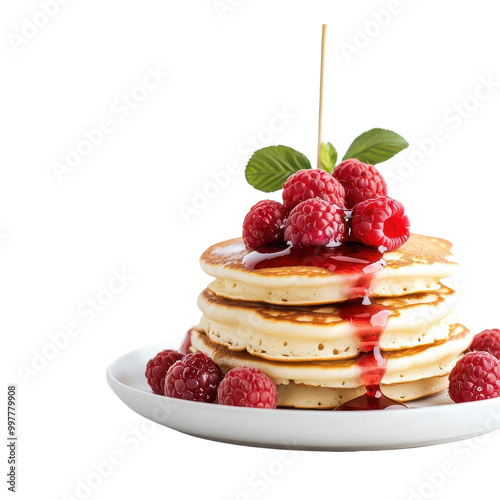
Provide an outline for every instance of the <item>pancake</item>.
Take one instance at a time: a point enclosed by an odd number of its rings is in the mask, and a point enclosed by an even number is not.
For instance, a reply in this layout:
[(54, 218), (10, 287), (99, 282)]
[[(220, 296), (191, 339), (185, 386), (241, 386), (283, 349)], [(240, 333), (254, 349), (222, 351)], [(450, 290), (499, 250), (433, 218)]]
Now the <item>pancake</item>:
[[(225, 346), (234, 351), (245, 350), (252, 354), (266, 359), (286, 361), (327, 360), (354, 358), (359, 354), (360, 339), (353, 324), (342, 314), (351, 303), (295, 307), (270, 305), (264, 303), (233, 301), (217, 296), (209, 290), (203, 290), (198, 299), (198, 306), (203, 314), (198, 328), (205, 332), (212, 342)], [(372, 299), (372, 304), (381, 305), (390, 312), (385, 329), (381, 336), (379, 344), (383, 351), (399, 350), (447, 339), (452, 321), (450, 314), (455, 302), (455, 292), (443, 285), (438, 291), (397, 297)]]
[[(278, 392), (278, 406), (308, 409), (331, 409), (364, 394), (364, 388), (349, 389), (318, 387), (308, 387), (300, 384), (290, 383), (290, 384), (277, 386)], [(385, 396), (393, 400), (399, 401), (404, 403), (440, 392), (448, 387), (448, 375), (437, 376), (410, 382), (388, 385), (381, 384), (381, 390)]]
[[(277, 385), (279, 398), (278, 405), (304, 408), (334, 407), (364, 392), (364, 386), (357, 358), (345, 360), (294, 362), (270, 361), (251, 355), (245, 351), (235, 352), (214, 343), (201, 331), (193, 329), (191, 337), (192, 347), (209, 355), (220, 367), (224, 373), (235, 367), (255, 367), (267, 374)], [(472, 333), (460, 324), (452, 324), (448, 340), (438, 341), (429, 346), (422, 346), (384, 353), (387, 363), (387, 368), (380, 385), (382, 392), (393, 400), (407, 401), (437, 392), (447, 385), (447, 377), (459, 356), (469, 347), (473, 337)]]
[(212, 246), (203, 253), (200, 260), (201, 267), (209, 275), (216, 279), (207, 287), (218, 296), (233, 300), (257, 302), (285, 305), (307, 305), (326, 304), (345, 301), (353, 298), (353, 290), (369, 277), (368, 292), (371, 297), (394, 297), (423, 292), (436, 291), (441, 287), (440, 280), (450, 276), (456, 270), (457, 264), (450, 261), (452, 243), (442, 239), (422, 235), (412, 234), (407, 242), (397, 250), (384, 253), (383, 258), (386, 265), (377, 271), (370, 265), (353, 272), (333, 272), (322, 267), (308, 266), (288, 266), (259, 269), (248, 269), (243, 264), (243, 259), (250, 254), (241, 238), (226, 241)]

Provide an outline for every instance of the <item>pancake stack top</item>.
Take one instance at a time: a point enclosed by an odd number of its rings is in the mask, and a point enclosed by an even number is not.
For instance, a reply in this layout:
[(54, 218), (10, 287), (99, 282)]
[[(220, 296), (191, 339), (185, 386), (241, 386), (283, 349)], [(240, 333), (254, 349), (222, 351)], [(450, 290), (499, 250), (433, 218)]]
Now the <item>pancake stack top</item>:
[(445, 240), (412, 233), (407, 242), (396, 250), (383, 253), (358, 243), (349, 243), (333, 248), (303, 248), (285, 247), (281, 249), (252, 251), (239, 238), (211, 246), (201, 257), (201, 267), (215, 280), (199, 295), (198, 304), (203, 314), (199, 326), (193, 330), (191, 340), (193, 348), (206, 352), (226, 372), (236, 366), (252, 366), (260, 369), (276, 383), (278, 390), (278, 405), (301, 408), (362, 409), (366, 407), (382, 408), (435, 393), (447, 387), (449, 373), (460, 355), (470, 345), (472, 334), (453, 319), (454, 291), (440, 283), (442, 279), (452, 275), (458, 265), (450, 261), (451, 244)]

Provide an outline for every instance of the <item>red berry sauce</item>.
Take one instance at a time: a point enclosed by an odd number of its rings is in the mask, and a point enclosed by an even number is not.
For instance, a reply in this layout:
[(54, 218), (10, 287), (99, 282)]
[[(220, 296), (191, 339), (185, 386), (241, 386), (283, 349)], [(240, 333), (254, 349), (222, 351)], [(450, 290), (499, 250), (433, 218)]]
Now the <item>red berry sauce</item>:
[(350, 321), (361, 341), (360, 350), (363, 354), (359, 355), (358, 362), (366, 392), (365, 394), (343, 404), (336, 408), (337, 411), (370, 410), (405, 408), (402, 403), (392, 400), (383, 395), (380, 389), (380, 383), (386, 371), (386, 361), (379, 346), (380, 338), (385, 329), (388, 318), (391, 314), (390, 310), (381, 304), (371, 304), (367, 294), (361, 304), (359, 300), (341, 306), (340, 315), (342, 319)]
[(365, 394), (341, 405), (336, 410), (341, 411), (364, 410), (375, 410), (399, 408), (407, 408), (404, 404), (390, 399), (383, 395), (380, 389), (380, 383), (386, 371), (386, 361), (379, 347), (380, 338), (385, 329), (390, 312), (388, 308), (380, 304), (372, 304), (369, 295), (369, 290), (374, 274), (386, 265), (381, 251), (355, 242), (349, 242), (339, 246), (330, 248), (320, 247), (270, 247), (251, 252), (242, 260), (246, 269), (259, 269), (289, 266), (307, 266), (322, 267), (333, 273), (338, 273), (355, 277), (354, 284), (351, 288), (350, 301), (340, 305), (340, 317), (350, 322), (360, 339), (360, 353), (358, 363), (366, 390)]

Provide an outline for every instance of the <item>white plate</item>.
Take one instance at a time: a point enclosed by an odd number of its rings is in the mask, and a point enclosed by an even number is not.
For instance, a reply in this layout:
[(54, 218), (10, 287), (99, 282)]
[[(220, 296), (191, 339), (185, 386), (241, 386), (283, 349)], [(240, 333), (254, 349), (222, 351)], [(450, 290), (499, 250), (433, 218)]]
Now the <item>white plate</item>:
[(137, 413), (164, 426), (195, 436), (228, 443), (264, 447), (312, 450), (378, 450), (417, 447), (454, 441), (472, 437), (500, 428), (500, 398), (468, 403), (455, 404), (443, 393), (408, 403), (409, 409), (377, 411), (339, 412), (324, 410), (305, 410), (283, 409), (270, 410), (232, 407), (173, 399), (153, 394), (148, 385), (144, 374), (147, 361), (164, 348), (164, 344), (132, 351), (119, 358), (107, 368), (107, 381), (111, 388), (124, 403)]

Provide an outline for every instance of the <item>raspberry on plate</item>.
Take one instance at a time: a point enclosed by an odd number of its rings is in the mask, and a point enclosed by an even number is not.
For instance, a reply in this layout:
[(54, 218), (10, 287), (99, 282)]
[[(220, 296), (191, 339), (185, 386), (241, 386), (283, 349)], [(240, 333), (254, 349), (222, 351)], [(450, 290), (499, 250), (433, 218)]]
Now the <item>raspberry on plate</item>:
[(358, 203), (375, 197), (387, 195), (387, 186), (383, 177), (377, 169), (372, 165), (364, 163), (356, 159), (352, 158), (340, 163), (334, 170), (332, 175), (344, 186), (346, 194), (345, 196), (347, 208), (351, 208)]
[(329, 203), (334, 204), (341, 208), (345, 207), (345, 191), (340, 182), (329, 173), (321, 169), (304, 169), (295, 173), (288, 178), (283, 187), (283, 203), (288, 212), (297, 206), (300, 202), (317, 197)]
[(293, 209), (285, 225), (285, 241), (293, 246), (303, 247), (318, 246), (336, 246), (340, 244), (345, 240), (347, 233), (347, 229), (344, 211), (335, 205), (330, 204), (319, 198), (314, 198), (302, 202)]
[(191, 335), (192, 329), (190, 329), (186, 334), (186, 336), (179, 350), (179, 352), (180, 352), (185, 355), (190, 353), (191, 341)]
[(469, 351), (485, 351), (490, 353), (498, 359), (500, 359), (500, 329), (487, 329), (476, 335), (475, 336), (471, 345), (469, 348)]
[(228, 372), (219, 386), (218, 391), (218, 396), (219, 404), (232, 406), (275, 409), (277, 404), (277, 391), (276, 386), (272, 380), (260, 370), (256, 368), (246, 367), (239, 367), (232, 369)]
[(211, 403), (215, 401), (217, 397), (217, 389), (220, 382), (223, 378), (223, 373), (215, 362), (203, 352), (198, 351), (187, 355), (172, 365), (168, 371), (165, 381), (165, 396), (181, 399)]
[(500, 396), (500, 361), (488, 352), (478, 351), (474, 351), (466, 354), (459, 360), (449, 375), (449, 387), (448, 391), (451, 399), (456, 403), (488, 399)]
[(374, 247), (383, 247), (389, 251), (397, 249), (407, 241), (410, 235), (410, 222), (404, 211), (403, 205), (398, 201), (386, 196), (385, 195), (359, 203), (353, 208), (351, 225), (352, 236), (366, 245)]
[(251, 249), (255, 250), (263, 246), (275, 244), (283, 240), (283, 236), (285, 221), (285, 210), (282, 204), (273, 200), (262, 200), (252, 207), (244, 219), (242, 236), (246, 246)]
[(148, 361), (145, 374), (149, 385), (155, 394), (164, 395), (164, 386), (166, 374), (169, 368), (176, 362), (184, 357), (184, 355), (176, 351), (168, 349), (169, 350), (164, 350), (159, 353), (152, 359)]

